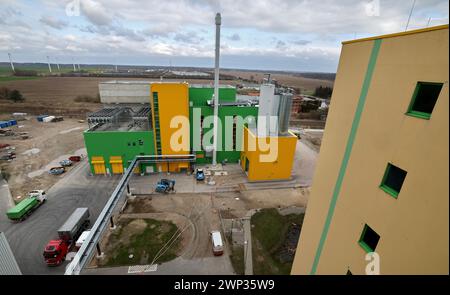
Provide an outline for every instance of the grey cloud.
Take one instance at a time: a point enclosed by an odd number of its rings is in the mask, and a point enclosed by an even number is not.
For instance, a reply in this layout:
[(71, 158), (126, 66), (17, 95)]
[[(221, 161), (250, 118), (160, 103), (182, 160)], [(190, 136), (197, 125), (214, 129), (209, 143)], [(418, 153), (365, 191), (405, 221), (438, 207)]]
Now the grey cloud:
[(55, 29), (60, 30), (68, 26), (68, 23), (59, 19), (57, 19), (51, 16), (42, 16), (39, 21), (44, 24)]
[(300, 45), (306, 45), (311, 43), (311, 41), (307, 40), (296, 40), (292, 41), (293, 44)]
[(241, 39), (240, 35), (236, 33), (232, 35), (227, 37), (229, 40), (234, 41), (240, 41)]
[(278, 42), (276, 44), (276, 48), (279, 49), (284, 49), (286, 47), (286, 43), (284, 41), (278, 40)]
[(84, 0), (80, 2), (81, 6), (82, 13), (92, 24), (100, 26), (104, 25), (108, 25), (112, 22), (113, 18), (111, 13), (107, 11), (108, 3), (104, 1), (105, 5), (102, 4), (101, 1), (88, 0)]
[(140, 42), (141, 41), (145, 41), (145, 38), (134, 30), (128, 28), (121, 25), (115, 24), (116, 25), (100, 26), (90, 25), (81, 27), (79, 28), (82, 32), (100, 35), (109, 35), (125, 37), (130, 39), (131, 40)]
[(204, 39), (200, 37), (199, 37), (196, 32), (190, 31), (191, 32), (183, 33), (179, 33), (175, 34), (174, 39), (176, 41), (185, 43), (196, 44), (197, 44)]

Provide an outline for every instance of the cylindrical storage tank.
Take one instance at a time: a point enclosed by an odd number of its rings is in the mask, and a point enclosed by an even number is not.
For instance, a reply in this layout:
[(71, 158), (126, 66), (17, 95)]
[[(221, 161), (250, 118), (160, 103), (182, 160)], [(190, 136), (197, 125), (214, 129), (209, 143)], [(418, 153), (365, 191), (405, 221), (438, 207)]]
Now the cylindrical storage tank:
[(286, 94), (286, 93), (280, 95), (279, 105), (278, 110), (278, 131), (279, 135), (287, 135), (288, 133), (290, 117), (292, 104), (292, 99), (293, 95), (291, 94)]

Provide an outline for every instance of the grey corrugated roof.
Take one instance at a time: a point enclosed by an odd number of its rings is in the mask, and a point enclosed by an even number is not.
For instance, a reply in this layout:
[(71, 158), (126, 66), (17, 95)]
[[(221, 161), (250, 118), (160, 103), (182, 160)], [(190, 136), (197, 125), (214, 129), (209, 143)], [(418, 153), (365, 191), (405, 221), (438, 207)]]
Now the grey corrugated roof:
[(13, 253), (6, 239), (6, 237), (3, 232), (0, 232), (0, 275), (20, 275), (22, 274), (16, 261)]

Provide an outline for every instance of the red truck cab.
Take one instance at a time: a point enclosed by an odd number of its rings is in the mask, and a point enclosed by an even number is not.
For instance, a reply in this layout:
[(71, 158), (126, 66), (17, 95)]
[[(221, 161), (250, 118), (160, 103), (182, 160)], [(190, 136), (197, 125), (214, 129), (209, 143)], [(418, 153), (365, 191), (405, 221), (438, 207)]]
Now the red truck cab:
[(46, 246), (43, 254), (46, 264), (50, 266), (55, 266), (59, 265), (64, 261), (69, 249), (69, 248), (66, 242), (62, 240), (51, 240)]

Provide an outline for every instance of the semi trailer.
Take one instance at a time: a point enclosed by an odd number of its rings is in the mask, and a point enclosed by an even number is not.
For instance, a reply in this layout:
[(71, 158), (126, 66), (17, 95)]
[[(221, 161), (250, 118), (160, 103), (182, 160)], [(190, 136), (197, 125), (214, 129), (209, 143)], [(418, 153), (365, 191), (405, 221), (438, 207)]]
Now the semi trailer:
[(22, 221), (26, 219), (35, 210), (46, 201), (46, 196), (45, 191), (41, 190), (36, 190), (29, 192), (28, 197), (23, 200), (15, 206), (9, 209), (6, 214), (9, 219), (15, 221)]
[(70, 216), (62, 226), (57, 230), (58, 239), (53, 240), (49, 241), (44, 250), (43, 254), (45, 261), (48, 266), (55, 266), (60, 265), (64, 261), (67, 254), (70, 250), (74, 247), (75, 243), (82, 233), (84, 231), (89, 228), (90, 222), (90, 216), (88, 208), (77, 208)]

